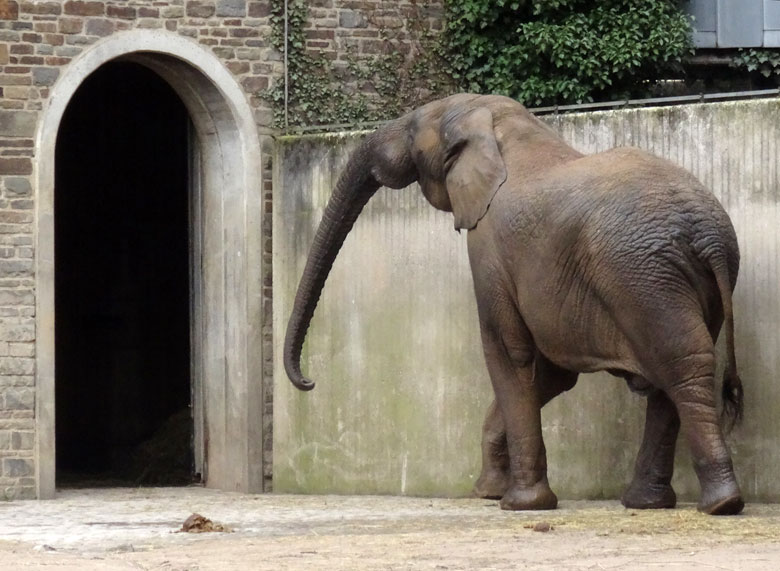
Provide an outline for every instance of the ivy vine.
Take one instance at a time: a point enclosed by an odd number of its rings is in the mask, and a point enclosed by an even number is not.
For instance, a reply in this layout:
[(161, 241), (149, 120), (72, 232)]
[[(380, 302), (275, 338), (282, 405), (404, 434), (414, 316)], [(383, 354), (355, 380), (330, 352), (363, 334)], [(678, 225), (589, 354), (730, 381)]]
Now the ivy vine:
[(766, 78), (780, 76), (780, 51), (768, 49), (739, 49), (737, 54), (732, 59), (732, 67), (751, 73), (757, 73)]
[[(335, 61), (316, 50), (307, 48), (308, 4), (305, 0), (287, 0), (287, 113), (285, 121), (285, 83), (280, 77), (262, 96), (273, 106), (276, 127), (309, 126), (377, 121), (393, 118), (428, 101), (456, 91), (504, 94), (532, 106), (640, 97), (652, 92), (658, 80), (682, 76), (682, 59), (691, 52), (691, 19), (675, 0), (442, 0), (444, 26), (441, 32), (432, 31), (425, 1), (411, 0), (402, 28), (387, 27), (367, 13), (361, 13), (373, 30), (379, 30), (380, 53), (369, 55), (340, 47)], [(284, 0), (271, 0), (271, 45), (281, 53), (285, 50)], [(778, 66), (762, 54), (745, 56), (747, 66), (758, 65), (761, 73), (777, 73)]]
[[(440, 95), (448, 89), (449, 78), (443, 64), (437, 60), (442, 54), (436, 47), (435, 33), (428, 27), (424, 7), (413, 1), (411, 13), (402, 30), (392, 30), (374, 22), (373, 28), (379, 30), (382, 53), (369, 55), (361, 54), (353, 47), (344, 52), (341, 60), (333, 61), (318, 51), (307, 49), (308, 2), (304, 0), (287, 0), (287, 112), (285, 117), (285, 86), (283, 78), (279, 78), (262, 95), (274, 109), (274, 125), (279, 128), (379, 121), (393, 118)], [(283, 0), (272, 0), (270, 18), (271, 27), (270, 44), (281, 53), (285, 50), (285, 9)]]

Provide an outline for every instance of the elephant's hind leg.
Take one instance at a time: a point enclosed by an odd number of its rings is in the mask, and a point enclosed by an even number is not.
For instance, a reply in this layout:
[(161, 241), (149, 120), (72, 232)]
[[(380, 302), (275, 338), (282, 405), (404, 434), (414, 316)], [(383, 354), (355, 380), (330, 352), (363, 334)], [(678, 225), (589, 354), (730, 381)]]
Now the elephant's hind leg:
[(663, 391), (655, 390), (647, 396), (647, 404), (644, 437), (636, 462), (633, 480), (623, 495), (622, 502), (627, 508), (644, 509), (673, 508), (676, 504), (676, 495), (671, 485), (674, 466), (675, 447), (680, 425), (680, 421), (675, 406)]
[(715, 359), (710, 337), (706, 333), (686, 344), (688, 350), (683, 353), (679, 347), (660, 369), (664, 389), (676, 408), (681, 422), (681, 430), (689, 445), (693, 459), (694, 467), (701, 486), (699, 510), (714, 515), (738, 514), (744, 505), (734, 473), (731, 458), (718, 420), (714, 391), (714, 375)]

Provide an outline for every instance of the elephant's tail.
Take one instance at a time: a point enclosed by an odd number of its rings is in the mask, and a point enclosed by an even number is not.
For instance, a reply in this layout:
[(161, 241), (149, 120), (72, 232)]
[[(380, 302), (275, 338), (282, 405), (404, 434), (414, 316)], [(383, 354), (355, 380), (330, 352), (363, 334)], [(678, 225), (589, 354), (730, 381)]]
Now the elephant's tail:
[(735, 353), (733, 308), (732, 303), (732, 288), (728, 265), (724, 262), (711, 264), (721, 298), (724, 320), (723, 326), (725, 330), (727, 353), (727, 359), (722, 386), (722, 401), (723, 405), (722, 416), (727, 433), (742, 420), (744, 406), (742, 382), (737, 372)]

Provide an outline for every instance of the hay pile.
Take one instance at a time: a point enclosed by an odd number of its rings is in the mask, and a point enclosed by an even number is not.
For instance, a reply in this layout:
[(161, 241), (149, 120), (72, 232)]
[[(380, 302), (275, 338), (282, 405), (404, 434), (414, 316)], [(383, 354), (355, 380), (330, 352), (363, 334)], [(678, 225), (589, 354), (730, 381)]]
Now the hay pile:
[[(708, 537), (733, 538), (737, 540), (751, 540), (780, 539), (780, 516), (767, 505), (747, 505), (743, 514), (736, 516), (709, 516), (696, 511), (695, 504), (683, 504), (672, 510), (628, 510), (617, 507), (592, 507), (584, 503), (582, 507), (560, 510), (544, 517), (535, 516), (531, 521), (548, 523), (554, 530), (579, 531), (590, 531), (600, 535), (622, 534), (649, 535), (669, 534)], [(524, 520), (523, 525), (528, 527), (528, 520)]]

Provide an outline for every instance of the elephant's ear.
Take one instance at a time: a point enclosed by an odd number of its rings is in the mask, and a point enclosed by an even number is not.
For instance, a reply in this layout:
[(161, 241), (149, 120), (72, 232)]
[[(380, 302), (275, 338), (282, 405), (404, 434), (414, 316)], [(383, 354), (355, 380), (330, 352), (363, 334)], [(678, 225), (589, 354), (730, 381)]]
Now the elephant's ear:
[(500, 186), (506, 179), (507, 173), (503, 159), (500, 153), (494, 132), (492, 112), (484, 106), (461, 114), (455, 114), (442, 122), (443, 138), (445, 154), (445, 182), (455, 218), (455, 229), (473, 229), (487, 211), (494, 196)]

